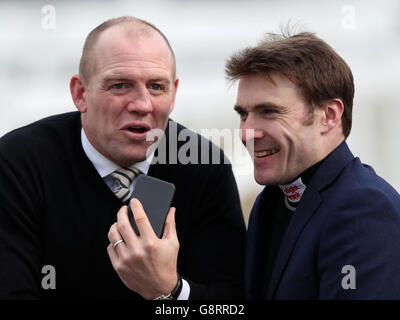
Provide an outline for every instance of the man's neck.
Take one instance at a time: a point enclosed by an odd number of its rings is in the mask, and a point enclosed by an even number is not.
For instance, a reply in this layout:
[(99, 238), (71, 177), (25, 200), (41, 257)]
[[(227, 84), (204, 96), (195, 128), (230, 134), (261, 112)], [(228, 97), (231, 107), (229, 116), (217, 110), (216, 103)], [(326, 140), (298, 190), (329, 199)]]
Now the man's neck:
[[(86, 135), (83, 129), (81, 131), (81, 141), (83, 149), (86, 155), (92, 163), (101, 177), (103, 178), (118, 169), (120, 166), (107, 158), (103, 155), (91, 144)], [(151, 163), (154, 156), (154, 151), (148, 158), (143, 161), (133, 164), (133, 167), (139, 169), (142, 173), (147, 174)]]

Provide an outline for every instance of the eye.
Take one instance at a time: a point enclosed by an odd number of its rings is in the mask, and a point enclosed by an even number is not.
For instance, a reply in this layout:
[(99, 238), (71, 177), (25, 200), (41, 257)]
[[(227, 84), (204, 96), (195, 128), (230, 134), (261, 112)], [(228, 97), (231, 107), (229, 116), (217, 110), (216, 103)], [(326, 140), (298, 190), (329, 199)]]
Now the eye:
[(164, 86), (160, 84), (156, 83), (154, 83), (150, 85), (150, 88), (153, 90), (157, 91), (164, 90)]
[(118, 90), (127, 88), (128, 85), (125, 83), (115, 83), (117, 84), (113, 84), (110, 88), (112, 89), (116, 89)]
[(243, 120), (247, 117), (247, 112), (243, 110), (239, 110), (241, 109), (237, 110), (236, 110), (239, 115), (242, 121)]
[(264, 109), (263, 109), (259, 112), (263, 115), (270, 115), (276, 113), (277, 111), (273, 109), (266, 108)]

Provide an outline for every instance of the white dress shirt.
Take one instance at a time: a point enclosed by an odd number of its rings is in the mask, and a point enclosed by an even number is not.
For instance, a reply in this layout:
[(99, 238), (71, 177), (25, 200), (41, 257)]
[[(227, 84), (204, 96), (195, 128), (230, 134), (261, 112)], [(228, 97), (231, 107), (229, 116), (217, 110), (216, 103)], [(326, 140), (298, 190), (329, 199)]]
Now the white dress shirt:
[[(97, 151), (89, 141), (83, 129), (81, 131), (81, 140), (83, 149), (86, 155), (92, 163), (109, 188), (113, 191), (117, 185), (114, 178), (110, 174), (116, 170), (120, 167), (116, 164), (102, 155), (101, 153)], [(136, 163), (131, 166), (140, 170), (143, 174), (147, 174), (152, 160), (154, 156), (154, 151), (147, 159), (141, 162)], [(178, 300), (188, 300), (190, 292), (190, 287), (188, 283), (183, 278), (182, 280), (183, 284), (181, 294), (178, 296)], [(136, 183), (134, 179), (130, 186), (130, 191), (132, 192)]]

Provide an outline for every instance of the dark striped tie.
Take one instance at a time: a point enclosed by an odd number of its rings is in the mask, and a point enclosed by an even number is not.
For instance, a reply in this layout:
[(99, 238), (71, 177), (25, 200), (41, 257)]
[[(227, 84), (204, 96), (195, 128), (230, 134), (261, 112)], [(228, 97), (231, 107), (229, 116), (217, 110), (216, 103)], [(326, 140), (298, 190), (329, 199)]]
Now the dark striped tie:
[(111, 173), (111, 175), (115, 180), (118, 184), (118, 185), (113, 191), (116, 196), (123, 202), (125, 202), (129, 200), (130, 196), (130, 191), (129, 187), (133, 180), (141, 173), (139, 169), (134, 168), (130, 168), (122, 167)]

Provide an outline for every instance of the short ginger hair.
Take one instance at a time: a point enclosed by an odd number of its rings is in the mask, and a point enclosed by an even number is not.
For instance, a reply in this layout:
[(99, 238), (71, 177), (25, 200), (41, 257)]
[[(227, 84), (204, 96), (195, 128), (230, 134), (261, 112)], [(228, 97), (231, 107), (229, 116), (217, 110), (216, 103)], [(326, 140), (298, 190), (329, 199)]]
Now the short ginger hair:
[(91, 54), (94, 47), (98, 39), (102, 32), (108, 29), (113, 26), (125, 23), (130, 23), (134, 25), (143, 31), (150, 29), (152, 29), (159, 33), (162, 36), (171, 52), (173, 60), (173, 68), (172, 73), (174, 79), (176, 76), (176, 68), (175, 55), (169, 42), (166, 36), (156, 27), (152, 24), (144, 20), (134, 17), (128, 16), (121, 17), (110, 19), (102, 23), (92, 30), (88, 35), (85, 41), (79, 66), (79, 73), (83, 79), (86, 84), (88, 84), (93, 66), (93, 62), (91, 60)]

